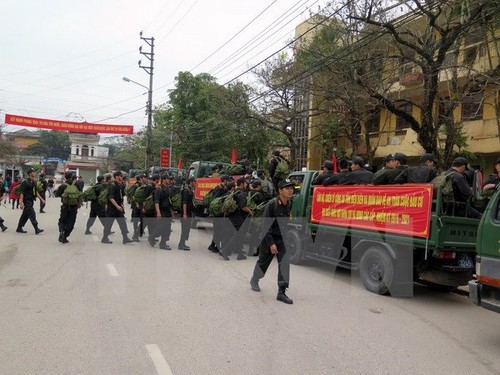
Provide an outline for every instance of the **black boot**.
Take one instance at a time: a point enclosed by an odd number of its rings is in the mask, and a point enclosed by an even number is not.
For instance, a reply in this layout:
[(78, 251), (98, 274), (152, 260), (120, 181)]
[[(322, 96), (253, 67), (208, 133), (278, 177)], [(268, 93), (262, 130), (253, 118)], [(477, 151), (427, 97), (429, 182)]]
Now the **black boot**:
[(125, 244), (131, 243), (134, 241), (127, 236), (124, 236), (123, 239), (122, 243)]
[(35, 234), (37, 234), (37, 235), (43, 232), (44, 232), (44, 230), (39, 228), (35, 228)]
[(17, 233), (27, 233), (27, 231), (23, 230), (23, 229), (22, 227), (18, 227), (16, 230)]
[(3, 219), (0, 223), (0, 228), (2, 231), (3, 232), (8, 229), (3, 223), (4, 223)]
[(293, 304), (293, 300), (291, 299), (285, 294), (286, 288), (282, 287), (280, 287), (277, 296), (276, 300), (283, 302), (287, 304)]

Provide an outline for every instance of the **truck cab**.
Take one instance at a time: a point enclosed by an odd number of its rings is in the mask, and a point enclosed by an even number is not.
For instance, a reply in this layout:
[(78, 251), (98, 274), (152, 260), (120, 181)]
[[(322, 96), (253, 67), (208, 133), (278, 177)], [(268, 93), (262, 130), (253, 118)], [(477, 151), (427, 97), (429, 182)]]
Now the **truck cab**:
[[(424, 283), (436, 289), (447, 291), (468, 283), (473, 274), (477, 232), (479, 225), (478, 219), (446, 215), (439, 190), (434, 200), (432, 192), (433, 187), (429, 184), (381, 185), (359, 185), (319, 187), (312, 186), (312, 181), (318, 175), (317, 171), (292, 172), (288, 177), (296, 183), (292, 212), (292, 218), (286, 237), (292, 263), (298, 264), (307, 259), (313, 259), (339, 267), (358, 270), (365, 288), (375, 293), (408, 296), (413, 294), (413, 281)], [(388, 195), (396, 202), (395, 198), (406, 197), (408, 189), (422, 195), (416, 217), (410, 206), (399, 206), (386, 213), (380, 210), (378, 197)], [(348, 200), (350, 205), (353, 201), (362, 202), (361, 208), (346, 206)], [(328, 198), (319, 203), (319, 192)], [(326, 220), (316, 219), (324, 213)]]
[(495, 312), (500, 313), (500, 188), (498, 185), (496, 190), (484, 212), (479, 225), (477, 245), (476, 270), (476, 280), (469, 281), (469, 297), (473, 303), (484, 308)]

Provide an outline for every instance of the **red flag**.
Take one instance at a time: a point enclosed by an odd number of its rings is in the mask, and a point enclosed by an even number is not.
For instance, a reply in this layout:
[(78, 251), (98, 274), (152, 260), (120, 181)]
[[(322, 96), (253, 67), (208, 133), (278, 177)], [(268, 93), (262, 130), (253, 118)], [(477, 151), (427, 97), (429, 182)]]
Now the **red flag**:
[(337, 163), (337, 159), (336, 154), (334, 151), (332, 158), (333, 167), (333, 171), (334, 173), (338, 173)]
[(235, 148), (232, 148), (231, 153), (231, 163), (233, 163), (233, 164), (237, 162), (237, 153)]
[(179, 169), (183, 169), (183, 165), (182, 158), (180, 158), (178, 162), (177, 167)]

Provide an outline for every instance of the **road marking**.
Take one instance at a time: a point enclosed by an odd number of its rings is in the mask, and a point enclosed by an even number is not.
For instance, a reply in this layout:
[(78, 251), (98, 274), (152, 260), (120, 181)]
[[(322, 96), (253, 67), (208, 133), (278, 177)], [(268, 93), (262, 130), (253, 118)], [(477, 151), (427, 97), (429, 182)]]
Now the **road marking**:
[(115, 268), (113, 264), (108, 264), (106, 265), (111, 276), (115, 277), (119, 276), (119, 275)]
[(153, 361), (157, 371), (159, 375), (173, 375), (173, 374), (167, 362), (163, 356), (159, 347), (155, 344), (150, 344), (145, 346), (150, 356)]

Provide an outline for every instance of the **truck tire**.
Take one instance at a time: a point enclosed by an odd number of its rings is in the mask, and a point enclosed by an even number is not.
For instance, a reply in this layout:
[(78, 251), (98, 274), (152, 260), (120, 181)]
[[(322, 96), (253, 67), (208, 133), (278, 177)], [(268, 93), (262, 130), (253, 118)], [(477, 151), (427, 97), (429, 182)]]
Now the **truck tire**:
[(361, 280), (366, 289), (370, 291), (381, 295), (388, 294), (390, 288), (393, 281), (394, 274), (393, 261), (386, 251), (379, 247), (374, 246), (367, 249), (363, 254), (361, 258), (359, 267)]
[(297, 265), (303, 262), (303, 242), (297, 232), (290, 229), (286, 234), (285, 238), (285, 242), (286, 250), (290, 257), (290, 262)]

